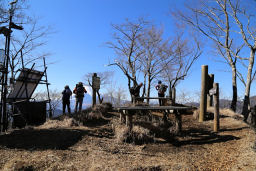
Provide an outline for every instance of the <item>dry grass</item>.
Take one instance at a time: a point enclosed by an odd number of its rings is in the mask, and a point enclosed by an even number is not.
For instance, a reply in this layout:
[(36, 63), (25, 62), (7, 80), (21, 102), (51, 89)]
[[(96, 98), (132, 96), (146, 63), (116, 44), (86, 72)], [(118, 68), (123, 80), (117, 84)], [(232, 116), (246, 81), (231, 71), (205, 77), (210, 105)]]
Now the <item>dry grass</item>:
[[(171, 138), (161, 135), (161, 133), (156, 134), (152, 131), (154, 127), (161, 127), (161, 124), (155, 122), (151, 124), (140, 121), (133, 127), (134, 137), (139, 137), (145, 142), (145, 136), (153, 137), (154, 141), (139, 145), (135, 143), (127, 143), (122, 141), (127, 137), (127, 128), (118, 122), (118, 117), (102, 114), (103, 119), (107, 116), (111, 122), (94, 126), (75, 126), (68, 120), (76, 118), (67, 118), (60, 119), (53, 124), (48, 121), (44, 126), (38, 127), (31, 129), (16, 130), (7, 135), (0, 135), (0, 170), (40, 170), (38, 171), (53, 170), (94, 170), (126, 170), (128, 171), (149, 170), (242, 170), (247, 171), (256, 170), (255, 133), (250, 127), (239, 119), (236, 119), (237, 115), (225, 109), (221, 110), (220, 129), (220, 133), (212, 133), (213, 120), (210, 120), (200, 123), (190, 115), (183, 115), (183, 130), (181, 135), (177, 135)], [(116, 141), (119, 135), (121, 141)], [(55, 125), (63, 125), (58, 127)]]
[(128, 127), (124, 125), (117, 125), (114, 130), (116, 139), (118, 143), (124, 143), (122, 142), (129, 143), (133, 143), (137, 145), (146, 144), (154, 141), (154, 137), (155, 136), (151, 135), (150, 130), (147, 129), (139, 126), (134, 126), (130, 132), (128, 128)]
[(56, 128), (54, 129), (61, 128), (69, 128), (75, 126), (79, 126), (79, 124), (75, 119), (71, 118), (67, 117), (69, 116), (63, 116), (65, 117), (60, 120), (47, 120), (43, 125), (39, 126), (38, 125), (38, 129), (51, 129)]
[(92, 108), (88, 108), (80, 113), (76, 113), (72, 115), (72, 117), (83, 125), (87, 125), (102, 124), (100, 123), (106, 124), (104, 123), (108, 122), (108, 111), (111, 111), (112, 109), (112, 104), (110, 103), (102, 103), (104, 104), (99, 104)]

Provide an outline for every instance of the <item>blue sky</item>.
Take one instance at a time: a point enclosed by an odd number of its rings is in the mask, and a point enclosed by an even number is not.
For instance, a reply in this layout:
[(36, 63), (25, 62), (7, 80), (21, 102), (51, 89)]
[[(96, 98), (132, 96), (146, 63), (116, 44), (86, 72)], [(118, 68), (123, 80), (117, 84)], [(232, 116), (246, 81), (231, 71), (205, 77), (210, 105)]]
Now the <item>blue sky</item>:
[[(48, 76), (51, 84), (50, 88), (55, 89), (62, 90), (67, 83), (70, 87), (74, 87), (77, 82), (82, 81), (83, 75), (90, 72), (111, 71), (116, 71), (113, 77), (117, 84), (123, 85), (124, 88), (127, 88), (126, 79), (116, 67), (104, 67), (104, 65), (114, 61), (116, 56), (112, 49), (107, 48), (104, 43), (111, 40), (111, 34), (113, 30), (110, 23), (116, 24), (120, 24), (124, 22), (126, 18), (131, 19), (136, 19), (140, 17), (145, 17), (150, 20), (152, 20), (155, 24), (164, 26), (166, 36), (172, 36), (175, 34), (174, 23), (168, 13), (171, 8), (177, 8), (182, 9), (184, 0), (28, 0), (30, 7), (29, 11), (36, 16), (40, 17), (39, 23), (42, 25), (51, 25), (56, 32), (48, 38), (48, 43), (41, 51), (47, 50), (52, 53), (47, 62), (57, 61), (54, 65), (49, 65)], [(213, 61), (213, 54), (208, 52), (206, 47), (204, 53), (192, 68), (190, 74), (187, 79), (180, 83), (178, 87), (178, 93), (184, 90), (191, 92), (200, 91), (201, 65), (209, 65), (209, 73), (215, 73), (215, 82), (220, 82), (220, 87), (225, 96), (231, 96), (231, 73), (223, 72), (229, 68), (225, 65)], [(243, 95), (244, 88), (239, 83), (239, 96)], [(251, 95), (255, 94), (253, 85)], [(208, 46), (206, 41), (205, 45)]]

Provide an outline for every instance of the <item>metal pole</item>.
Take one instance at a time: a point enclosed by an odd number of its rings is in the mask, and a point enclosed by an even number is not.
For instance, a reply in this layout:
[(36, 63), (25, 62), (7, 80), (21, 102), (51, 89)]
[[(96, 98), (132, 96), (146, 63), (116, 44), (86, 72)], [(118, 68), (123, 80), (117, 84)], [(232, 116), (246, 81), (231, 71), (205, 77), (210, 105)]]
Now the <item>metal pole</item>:
[(3, 131), (6, 131), (8, 126), (7, 113), (7, 107), (6, 98), (8, 91), (7, 87), (8, 77), (8, 71), (9, 59), (10, 45), (11, 29), (12, 18), (13, 12), (13, 4), (11, 4), (11, 8), (9, 12), (10, 16), (9, 21), (9, 32), (7, 38), (7, 44), (6, 61), (5, 69), (4, 84), (3, 101)]
[(0, 132), (3, 131), (3, 116), (4, 118), (3, 114), (4, 115), (3, 111), (4, 101), (3, 102), (4, 97), (4, 93), (5, 81), (4, 83), (6, 72), (6, 66), (7, 56), (6, 51), (7, 53), (8, 40), (6, 36), (5, 48), (5, 52), (4, 63), (3, 65), (4, 67), (2, 71), (1, 82), (1, 101), (0, 116), (0, 122), (1, 120), (0, 124), (1, 122), (0, 127)]
[(45, 70), (44, 70), (46, 82), (47, 92), (49, 104), (49, 117), (52, 118), (52, 109), (50, 96), (49, 91), (49, 86), (48, 82), (47, 71), (46, 73), (47, 69), (45, 60), (45, 56), (43, 59), (44, 63), (44, 66)]
[(202, 69), (201, 82), (201, 92), (200, 107), (199, 122), (203, 122), (204, 121), (204, 117), (206, 113), (207, 109), (207, 91), (206, 93), (207, 88), (207, 84), (208, 70), (208, 65), (202, 65)]

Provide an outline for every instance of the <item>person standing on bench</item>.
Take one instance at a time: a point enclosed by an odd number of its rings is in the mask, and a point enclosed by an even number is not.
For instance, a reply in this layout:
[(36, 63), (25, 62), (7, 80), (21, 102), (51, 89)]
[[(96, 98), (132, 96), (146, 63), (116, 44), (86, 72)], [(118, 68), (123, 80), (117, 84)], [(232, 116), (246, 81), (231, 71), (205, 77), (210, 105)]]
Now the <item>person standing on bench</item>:
[(132, 96), (132, 102), (137, 102), (136, 97), (139, 97), (140, 95), (140, 89), (143, 85), (143, 83), (141, 83), (138, 85), (130, 88), (130, 92)]
[[(158, 92), (158, 97), (165, 97), (165, 93), (168, 87), (167, 85), (162, 84), (162, 82), (160, 81), (158, 81), (158, 85), (156, 85), (156, 89)], [(159, 99), (159, 105), (162, 106), (163, 106), (163, 99)]]

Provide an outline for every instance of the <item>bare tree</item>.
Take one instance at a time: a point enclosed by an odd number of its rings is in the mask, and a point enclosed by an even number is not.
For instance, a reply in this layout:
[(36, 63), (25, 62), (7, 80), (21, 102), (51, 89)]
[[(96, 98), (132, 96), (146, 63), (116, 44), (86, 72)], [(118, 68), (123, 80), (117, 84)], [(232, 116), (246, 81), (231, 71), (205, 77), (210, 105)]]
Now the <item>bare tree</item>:
[(143, 19), (138, 19), (137, 21), (133, 22), (132, 22), (128, 20), (123, 24), (117, 25), (112, 25), (112, 26), (115, 31), (113, 35), (113, 41), (109, 42), (107, 42), (108, 47), (113, 49), (118, 57), (116, 59), (114, 63), (110, 63), (109, 66), (114, 65), (118, 67), (123, 73), (126, 77), (128, 81), (128, 86), (129, 90), (132, 86), (131, 84), (132, 82), (133, 86), (137, 85), (137, 77), (140, 73), (138, 72), (140, 68), (139, 59), (143, 53), (143, 52), (140, 47), (138, 41), (139, 39), (142, 35), (144, 29), (147, 24), (147, 22)]
[(232, 72), (232, 88), (233, 92), (232, 101), (230, 108), (234, 111), (236, 111), (237, 95), (237, 57), (232, 54), (237, 54), (241, 51), (242, 46), (241, 46), (234, 50), (234, 34), (231, 34), (230, 26), (231, 24), (229, 12), (231, 10), (227, 6), (227, 0), (204, 1), (200, 0), (200, 6), (193, 7), (193, 5), (187, 5), (187, 9), (191, 12), (188, 14), (184, 13), (186, 12), (176, 11), (174, 14), (191, 26), (200, 32), (215, 43), (218, 50), (225, 62), (230, 68)]
[[(13, 33), (11, 38), (10, 55), (10, 64), (9, 62), (10, 70), (10, 78), (14, 79), (19, 69), (19, 68), (28, 66), (30, 64), (35, 62), (40, 59), (49, 55), (48, 51), (41, 54), (35, 54), (36, 50), (46, 44), (46, 40), (47, 36), (54, 32), (49, 27), (45, 26), (39, 26), (38, 22), (39, 20), (38, 18), (34, 18), (27, 16), (25, 12), (28, 8), (24, 0), (19, 0), (14, 7), (14, 11), (13, 22), (15, 24), (23, 27), (23, 30), (19, 31), (19, 33)], [(0, 16), (0, 25), (6, 25), (9, 20), (8, 13), (8, 5), (5, 3), (0, 3), (0, 11), (4, 12)], [(24, 65), (22, 67), (22, 61)]]
[(114, 81), (113, 81), (107, 86), (105, 95), (103, 96), (107, 97), (107, 101), (111, 103), (112, 103), (113, 106), (118, 106), (122, 105), (126, 98), (125, 88), (124, 88), (121, 86), (117, 86), (116, 82)]
[[(49, 91), (51, 102), (51, 106), (53, 117), (54, 115), (56, 110), (60, 105), (62, 101), (62, 93), (60, 91), (56, 90), (51, 90)], [(39, 101), (40, 101), (48, 100), (48, 94), (45, 90), (44, 92), (38, 92), (33, 95), (33, 98)]]
[[(30, 26), (29, 29), (25, 30), (22, 31), (22, 35), (18, 37), (13, 37), (12, 42), (12, 47), (10, 57), (11, 78), (15, 78), (18, 68), (25, 67), (30, 64), (36, 62), (40, 59), (49, 55), (49, 51), (41, 54), (36, 54), (36, 57), (34, 53), (34, 52), (38, 50), (38, 48), (43, 46), (47, 43), (46, 42), (45, 38), (51, 33), (49, 29), (50, 28), (42, 27), (38, 26), (38, 24), (36, 20), (32, 21)], [(22, 61), (23, 63), (24, 66), (22, 66)], [(23, 58), (23, 61), (20, 60)]]
[[(99, 72), (98, 71), (97, 76), (100, 77), (100, 82), (101, 88), (103, 85), (103, 87), (110, 83), (111, 82), (110, 79), (113, 75), (113, 72), (107, 71), (103, 72)], [(84, 75), (84, 79), (88, 84), (88, 86), (92, 87), (92, 76), (95, 74), (93, 73), (89, 73)], [(99, 90), (97, 90), (98, 99), (101, 105), (101, 103), (102, 103), (104, 99), (103, 98), (99, 92)]]
[(248, 61), (247, 68), (247, 74), (245, 92), (244, 97), (242, 114), (244, 115), (244, 119), (246, 122), (249, 113), (250, 101), (250, 90), (252, 82), (256, 74), (256, 70), (255, 69), (253, 70), (255, 60), (256, 42), (256, 28), (252, 21), (250, 20), (254, 19), (254, 23), (256, 19), (252, 17), (255, 16), (254, 15), (247, 12), (246, 8), (243, 7), (240, 0), (236, 0), (232, 1), (231, 0), (227, 0), (229, 5), (232, 10), (231, 14), (240, 30), (239, 33), (241, 36), (245, 44), (250, 51), (250, 53), (249, 57), (245, 58), (242, 57), (235, 54), (237, 58)]
[(180, 34), (172, 41), (171, 45), (163, 46), (162, 45), (163, 51), (162, 55), (165, 55), (173, 60), (167, 60), (169, 61), (164, 60), (162, 63), (163, 72), (161, 73), (162, 77), (166, 79), (167, 82), (168, 80), (169, 86), (169, 96), (172, 100), (172, 92), (173, 90), (181, 80), (184, 80), (186, 76), (187, 77), (190, 70), (195, 61), (200, 57), (202, 53), (201, 48), (200, 42), (195, 39), (193, 40), (183, 39), (182, 34)]
[[(160, 56), (160, 49), (163, 43), (163, 31), (162, 29), (158, 29), (154, 26), (151, 27), (145, 30), (143, 36), (139, 37), (139, 42), (144, 52), (143, 55), (141, 55), (139, 59), (144, 73), (144, 86), (148, 85), (147, 86), (146, 96), (150, 98), (151, 85), (152, 81), (161, 73), (163, 69), (160, 64), (166, 59), (162, 58), (164, 56)], [(147, 103), (149, 103), (149, 99), (147, 99)]]

